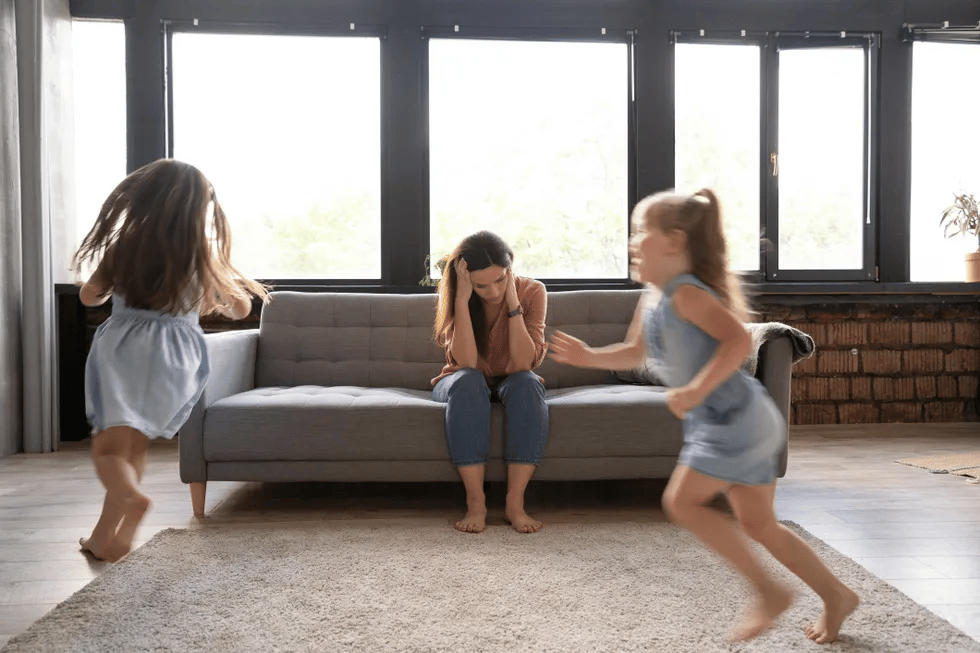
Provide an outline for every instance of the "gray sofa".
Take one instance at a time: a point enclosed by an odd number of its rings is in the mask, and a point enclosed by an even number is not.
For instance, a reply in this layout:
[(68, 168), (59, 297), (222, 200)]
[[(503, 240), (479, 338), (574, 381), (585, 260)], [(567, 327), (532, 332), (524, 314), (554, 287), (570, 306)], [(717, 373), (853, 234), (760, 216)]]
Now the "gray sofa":
[[(443, 404), (432, 400), (430, 380), (439, 373), (444, 362), (443, 350), (432, 340), (432, 326), (436, 297), (432, 294), (382, 294), (273, 292), (271, 302), (263, 308), (259, 329), (207, 334), (212, 371), (205, 391), (179, 435), (179, 468), (182, 481), (190, 484), (194, 514), (203, 516), (206, 481), (455, 481), (459, 478), (447, 455)], [(573, 368), (548, 359), (535, 371), (545, 379), (551, 422), (549, 439), (535, 478), (539, 480), (583, 480), (669, 477), (682, 443), (681, 423), (667, 411), (663, 387), (624, 383), (608, 371)], [(598, 346), (623, 340), (641, 290), (549, 291), (546, 334), (558, 328)], [(786, 416), (789, 409), (792, 345), (789, 337), (775, 337), (760, 346), (756, 373)], [(506, 471), (501, 461), (502, 409), (497, 403), (492, 410), (491, 459), (487, 466), (487, 481), (504, 480)], [(780, 475), (785, 472), (786, 452), (784, 448)]]

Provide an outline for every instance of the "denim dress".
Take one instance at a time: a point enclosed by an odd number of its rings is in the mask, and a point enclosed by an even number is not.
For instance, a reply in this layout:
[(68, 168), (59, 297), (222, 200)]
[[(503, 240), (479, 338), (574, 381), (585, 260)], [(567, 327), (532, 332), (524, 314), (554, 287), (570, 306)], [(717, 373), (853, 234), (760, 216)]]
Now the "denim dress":
[[(684, 443), (678, 462), (702, 474), (738, 485), (759, 485), (773, 483), (777, 474), (777, 460), (786, 436), (786, 422), (778, 408), (764, 387), (758, 380), (739, 369), (711, 393), (702, 404), (689, 411), (684, 418)], [(679, 286), (687, 284), (697, 286), (717, 297), (716, 293), (695, 275), (680, 274), (665, 285), (660, 301), (645, 313), (644, 333), (649, 355), (657, 361), (659, 374), (671, 388), (684, 386), (701, 370), (715, 352), (719, 342), (700, 328), (678, 316), (672, 305), (673, 294)]]
[(111, 315), (96, 331), (86, 363), (85, 374), (86, 413), (94, 435), (112, 426), (128, 426), (138, 430), (148, 437), (171, 439), (186, 420), (203, 391), (210, 369), (204, 337), (196, 311), (174, 315), (129, 307), (121, 296), (114, 295)]

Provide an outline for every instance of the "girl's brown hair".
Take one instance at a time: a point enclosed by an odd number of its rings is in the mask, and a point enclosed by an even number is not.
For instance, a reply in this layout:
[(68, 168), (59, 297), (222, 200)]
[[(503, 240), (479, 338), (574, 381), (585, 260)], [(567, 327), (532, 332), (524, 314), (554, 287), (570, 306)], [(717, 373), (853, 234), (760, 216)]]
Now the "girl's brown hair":
[[(448, 344), (455, 320), (455, 300), (457, 285), (456, 261), (462, 258), (470, 272), (482, 270), (495, 265), (505, 269), (510, 268), (514, 259), (513, 251), (501, 237), (489, 231), (480, 231), (463, 239), (446, 259), (438, 289), (439, 296), (434, 326), (434, 338), (442, 347)], [(468, 304), (477, 350), (481, 357), (487, 358), (489, 343), (489, 328), (481, 299), (474, 291), (470, 297)]]
[(686, 234), (687, 249), (692, 267), (692, 272), (716, 292), (724, 305), (743, 321), (748, 321), (752, 312), (746, 300), (741, 277), (729, 269), (729, 259), (727, 243), (724, 233), (719, 201), (712, 190), (704, 188), (691, 195), (678, 194), (672, 191), (663, 191), (646, 197), (637, 204), (634, 210), (634, 216), (641, 216), (646, 225), (659, 227), (665, 234), (677, 229)]
[[(195, 310), (205, 314), (217, 308), (220, 298), (240, 298), (250, 292), (267, 302), (269, 292), (263, 285), (242, 276), (230, 261), (231, 234), (226, 217), (207, 178), (195, 166), (173, 159), (161, 159), (137, 169), (119, 183), (104, 202), (97, 220), (74, 256), (73, 268), (79, 275), (86, 264), (98, 264), (94, 275), (99, 285), (123, 297), (129, 306), (172, 314)], [(213, 215), (210, 226), (208, 216)]]

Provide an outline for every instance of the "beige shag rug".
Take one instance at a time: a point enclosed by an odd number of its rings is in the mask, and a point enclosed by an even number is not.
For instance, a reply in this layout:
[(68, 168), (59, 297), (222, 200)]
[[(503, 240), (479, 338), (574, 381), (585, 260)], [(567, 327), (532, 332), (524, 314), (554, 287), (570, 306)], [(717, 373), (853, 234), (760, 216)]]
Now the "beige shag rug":
[(837, 573), (862, 596), (863, 603), (847, 622), (839, 642), (821, 647), (807, 640), (802, 631), (821, 611), (817, 599), (803, 584), (773, 564), (773, 569), (798, 591), (798, 601), (767, 634), (749, 643), (729, 646), (724, 639), (745, 598), (743, 582), (678, 526), (654, 523), (549, 525), (539, 534), (523, 535), (498, 525), (477, 536), (458, 533), (448, 527), (327, 521), (316, 523), (242, 526), (222, 525), (189, 530), (166, 529), (4, 646), (3, 653), (46, 652), (318, 652), (573, 653), (661, 651), (672, 653), (832, 651), (943, 653), (980, 652), (980, 644), (790, 522)]
[(965, 476), (977, 477), (977, 470), (980, 470), (980, 451), (957, 454), (947, 454), (931, 456), (900, 459), (894, 462), (906, 465), (925, 469), (933, 473), (950, 473)]
[(950, 474), (967, 477), (967, 482), (975, 484), (980, 484), (980, 466), (976, 467), (972, 467), (959, 469), (951, 471)]

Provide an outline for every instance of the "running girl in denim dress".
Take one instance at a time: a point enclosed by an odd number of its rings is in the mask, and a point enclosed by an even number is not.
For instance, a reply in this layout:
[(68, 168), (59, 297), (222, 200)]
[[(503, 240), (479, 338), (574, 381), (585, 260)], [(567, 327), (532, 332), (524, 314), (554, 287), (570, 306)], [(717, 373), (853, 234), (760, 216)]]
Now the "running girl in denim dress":
[[(707, 188), (690, 196), (666, 192), (646, 197), (637, 204), (632, 214), (631, 271), (636, 280), (654, 286), (662, 294), (654, 307), (641, 299), (624, 342), (595, 349), (562, 332), (554, 332), (550, 355), (560, 362), (586, 367), (627, 370), (642, 364), (648, 355), (657, 359), (661, 375), (669, 385), (666, 405), (684, 424), (684, 445), (664, 495), (663, 506), (672, 520), (692, 531), (697, 538), (723, 557), (751, 583), (757, 595), (731, 636), (735, 640), (748, 640), (766, 631), (792, 603), (792, 592), (763, 569), (742, 533), (758, 541), (777, 559), (810, 586), (823, 600), (824, 610), (815, 623), (804, 628), (806, 635), (817, 643), (834, 642), (845, 619), (858, 605), (859, 597), (832, 574), (815, 553), (800, 537), (777, 521), (773, 509), (778, 454), (787, 424), (763, 386), (740, 368), (751, 352), (752, 341), (743, 324), (748, 315), (738, 279), (728, 268), (727, 249), (717, 197)], [(735, 515), (735, 521), (707, 505), (720, 492), (726, 492)]]
[(138, 527), (151, 502), (138, 488), (145, 468), (149, 438), (173, 438), (202, 393), (209, 372), (207, 353), (197, 315), (213, 311), (237, 320), (251, 312), (251, 292), (265, 300), (269, 294), (261, 284), (242, 278), (230, 262), (230, 236), (228, 223), (209, 181), (194, 166), (171, 159), (160, 159), (130, 174), (115, 188), (104, 203), (95, 224), (76, 253), (74, 263), (76, 271), (95, 264), (95, 271), (80, 290), (80, 300), (87, 306), (101, 305), (112, 295), (112, 315), (96, 331), (86, 363), (85, 378), (86, 413), (93, 430), (91, 450), (95, 470), (106, 490), (102, 513), (90, 537), (79, 540), (82, 550), (101, 560), (116, 561), (130, 551)]

